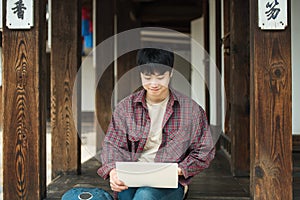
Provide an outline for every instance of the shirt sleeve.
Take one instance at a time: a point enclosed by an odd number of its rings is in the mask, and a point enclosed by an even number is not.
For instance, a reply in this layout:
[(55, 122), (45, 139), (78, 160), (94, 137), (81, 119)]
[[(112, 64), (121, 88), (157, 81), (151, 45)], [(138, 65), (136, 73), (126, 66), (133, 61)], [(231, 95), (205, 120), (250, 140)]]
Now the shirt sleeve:
[(188, 150), (188, 154), (183, 161), (179, 163), (179, 168), (181, 168), (183, 173), (184, 178), (188, 180), (189, 179), (202, 171), (207, 168), (214, 157), (215, 153), (214, 143), (212, 137), (209, 126), (207, 120), (205, 112), (203, 109), (200, 109), (200, 112), (196, 114), (193, 118), (192, 125), (192, 130), (193, 132), (191, 140), (191, 144)]
[(124, 109), (121, 108), (121, 106), (118, 106), (114, 112), (110, 123), (105, 137), (103, 143), (103, 145), (101, 153), (101, 163), (102, 163), (101, 167), (97, 170), (98, 175), (99, 175), (105, 179), (109, 178), (109, 173), (114, 167), (115, 169), (115, 163), (118, 161), (129, 161), (130, 159), (130, 154), (127, 143), (127, 136), (126, 132), (127, 128), (124, 112), (125, 113)]

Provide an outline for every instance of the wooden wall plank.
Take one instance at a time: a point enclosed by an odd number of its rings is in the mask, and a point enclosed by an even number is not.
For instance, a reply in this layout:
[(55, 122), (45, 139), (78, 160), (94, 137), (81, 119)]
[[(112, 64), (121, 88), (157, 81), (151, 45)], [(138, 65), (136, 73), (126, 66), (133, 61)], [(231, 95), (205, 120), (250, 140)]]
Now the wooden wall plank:
[(251, 147), (251, 195), (253, 199), (265, 200), (274, 199), (279, 200), (283, 199), (288, 200), (292, 200), (292, 132), (291, 87), (291, 38), (290, 15), (290, 1), (288, 1), (288, 12), (289, 26), (284, 30), (261, 30), (258, 26), (258, 1), (250, 1), (250, 23), (251, 35), (250, 39), (251, 83), (251, 89), (250, 94), (251, 106), (250, 117)]
[[(45, 86), (45, 62), (46, 46), (45, 27), (46, 21), (45, 17), (46, 11), (45, 1), (34, 1), (34, 26), (29, 30), (23, 30), (19, 29), (15, 30), (8, 29), (5, 25), (5, 20), (3, 20), (3, 95), (3, 123), (3, 186), (3, 195), (4, 199), (26, 199), (31, 200), (42, 199), (46, 193), (46, 145), (45, 147), (46, 133)], [(3, 8), (3, 16), (6, 16), (6, 10)], [(3, 5), (6, 5), (7, 0), (3, 0)]]
[(231, 0), (231, 9), (230, 17), (231, 15), (230, 28), (230, 90), (230, 119), (232, 154), (231, 171), (236, 176), (249, 176), (250, 154), (250, 146), (249, 142), (250, 138), (249, 128), (250, 120), (250, 105), (249, 101), (250, 79), (250, 66), (249, 49), (250, 51), (249, 42), (249, 1)]
[[(63, 173), (71, 173), (75, 174), (80, 173), (81, 153), (80, 139), (77, 131), (78, 123), (77, 125), (80, 109), (78, 105), (80, 96), (78, 95), (77, 102), (72, 102), (73, 86), (77, 72), (81, 64), (81, 19), (80, 0), (66, 0), (62, 1), (56, 0), (52, 0), (52, 33), (51, 56), (51, 122), (52, 144), (52, 176), (53, 178)], [(72, 109), (75, 109), (75, 115), (73, 115)]]

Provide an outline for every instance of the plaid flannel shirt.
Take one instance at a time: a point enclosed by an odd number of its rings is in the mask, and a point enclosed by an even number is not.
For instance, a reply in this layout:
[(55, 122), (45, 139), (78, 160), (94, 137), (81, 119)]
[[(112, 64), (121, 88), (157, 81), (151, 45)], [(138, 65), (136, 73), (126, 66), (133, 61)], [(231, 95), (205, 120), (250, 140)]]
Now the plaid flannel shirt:
[[(191, 178), (209, 166), (210, 161), (214, 158), (215, 151), (213, 142), (205, 112), (199, 105), (189, 98), (170, 88), (170, 98), (168, 103), (163, 121), (162, 141), (155, 158), (155, 162), (165, 162), (178, 163), (178, 166), (182, 169), (183, 175), (179, 177), (180, 184), (185, 185), (189, 183)], [(102, 166), (98, 170), (98, 174), (105, 179), (109, 178), (109, 173), (115, 166), (115, 161), (137, 161), (142, 152), (147, 140), (150, 128), (150, 119), (145, 99), (146, 90), (142, 90), (123, 99), (116, 107), (106, 134), (103, 144), (101, 155)]]

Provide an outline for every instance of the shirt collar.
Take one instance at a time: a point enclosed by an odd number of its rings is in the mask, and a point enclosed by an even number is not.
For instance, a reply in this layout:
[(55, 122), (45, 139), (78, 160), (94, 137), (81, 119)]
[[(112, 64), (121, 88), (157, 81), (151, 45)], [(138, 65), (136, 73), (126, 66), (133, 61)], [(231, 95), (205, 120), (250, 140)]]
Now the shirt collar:
[[(146, 103), (146, 91), (147, 90), (143, 89), (142, 90), (137, 92), (133, 100), (134, 103), (140, 103), (144, 106), (143, 107), (147, 108)], [(169, 100), (171, 104), (172, 107), (174, 104), (174, 102), (179, 102), (178, 98), (176, 94), (176, 92), (173, 88), (169, 88), (170, 92), (170, 100)]]

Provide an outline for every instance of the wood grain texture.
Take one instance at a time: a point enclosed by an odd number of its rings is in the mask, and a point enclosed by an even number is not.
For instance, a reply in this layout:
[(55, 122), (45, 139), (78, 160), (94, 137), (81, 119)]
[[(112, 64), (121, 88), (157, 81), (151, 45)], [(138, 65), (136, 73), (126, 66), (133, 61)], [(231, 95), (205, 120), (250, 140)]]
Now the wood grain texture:
[[(292, 137), (291, 92), (291, 29), (289, 25), (285, 30), (279, 31), (274, 30), (268, 31), (259, 29), (257, 25), (257, 1), (250, 1), (251, 13), (250, 17), (251, 37), (251, 49), (250, 53), (251, 59), (251, 122), (250, 126), (251, 138), (251, 184), (252, 182), (251, 193), (253, 199), (265, 200), (274, 199), (279, 200), (283, 199), (288, 200), (292, 200)], [(290, 20), (290, 6), (289, 8), (288, 17)]]
[[(4, 183), (3, 188), (3, 195), (4, 199), (29, 199), (35, 200), (45, 197), (46, 191), (46, 171), (45, 167), (46, 163), (45, 149), (46, 129), (46, 114), (44, 98), (45, 94), (45, 85), (42, 79), (45, 71), (43, 63), (43, 58), (45, 58), (45, 46), (46, 42), (44, 33), (45, 27), (45, 6), (44, 2), (34, 1), (34, 14), (35, 22), (34, 27), (29, 30), (9, 30), (5, 25), (3, 28), (3, 89), (3, 102), (4, 108), (3, 121), (3, 161), (3, 179)], [(6, 0), (2, 3), (6, 6)]]
[(51, 56), (51, 122), (52, 144), (52, 178), (64, 173), (80, 173), (80, 153), (80, 141), (78, 129), (80, 128), (79, 121), (77, 118), (81, 107), (76, 103), (80, 102), (80, 98), (79, 94), (73, 103), (72, 94), (77, 92), (74, 88), (74, 84), (77, 73), (81, 64), (81, 38), (80, 25), (81, 21), (80, 0), (66, 0), (64, 1), (52, 0), (52, 33)]
[(249, 22), (249, 1), (231, 0), (231, 4), (230, 39), (230, 86), (229, 90), (230, 94), (230, 121), (232, 149), (232, 160), (231, 167), (232, 173), (236, 176), (249, 176), (250, 164), (250, 134), (249, 130), (250, 122), (250, 105), (249, 101), (250, 83), (250, 64), (249, 49), (250, 51), (249, 42), (249, 31), (250, 27)]

